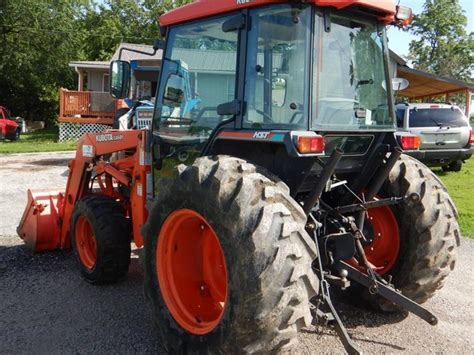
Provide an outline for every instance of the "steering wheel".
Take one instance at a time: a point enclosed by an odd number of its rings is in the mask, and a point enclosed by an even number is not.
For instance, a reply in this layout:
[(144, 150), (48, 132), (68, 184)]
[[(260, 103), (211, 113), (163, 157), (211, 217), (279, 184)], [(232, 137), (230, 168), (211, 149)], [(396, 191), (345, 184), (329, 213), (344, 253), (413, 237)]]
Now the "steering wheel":
[(271, 116), (270, 116), (264, 112), (260, 110), (256, 109), (255, 112), (256, 112), (264, 117), (264, 122), (267, 123), (274, 123), (274, 122)]

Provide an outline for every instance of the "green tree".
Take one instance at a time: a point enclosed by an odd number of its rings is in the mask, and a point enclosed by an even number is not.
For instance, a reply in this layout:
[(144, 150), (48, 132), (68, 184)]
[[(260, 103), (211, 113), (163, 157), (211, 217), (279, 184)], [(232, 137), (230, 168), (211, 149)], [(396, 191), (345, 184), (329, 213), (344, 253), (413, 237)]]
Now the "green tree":
[(420, 14), (415, 16), (414, 20), (408, 29), (412, 34), (416, 35), (419, 39), (412, 41), (410, 45), (409, 59), (412, 60), (416, 69), (423, 70), (435, 74), (462, 80), (472, 80), (471, 76), (474, 69), (474, 33), (466, 33), (467, 19), (460, 5), (458, 0), (426, 0), (424, 6), (424, 11)]
[(0, 103), (11, 109), (14, 115), (21, 115), (28, 119), (39, 119), (54, 122), (58, 114), (58, 91), (60, 87), (75, 88), (77, 75), (67, 64), (72, 61), (85, 60), (108, 60), (121, 42), (152, 44), (159, 36), (158, 17), (165, 12), (192, 1), (192, 0), (113, 0), (98, 1), (90, 0), (0, 0)]
[(78, 0), (2, 0), (0, 4), (0, 41), (1, 45), (0, 54), (0, 99), (2, 103), (12, 110), (13, 115), (21, 115), (30, 119), (34, 117), (39, 119), (52, 120), (57, 116), (58, 108), (58, 87), (73, 85), (75, 78), (75, 74), (68, 66), (69, 61), (80, 59), (79, 47), (82, 36), (77, 25), (87, 8), (87, 2)]
[(154, 0), (107, 0), (98, 4), (93, 2), (91, 11), (88, 12), (83, 22), (84, 29), (87, 29), (86, 39), (84, 41), (84, 52), (89, 60), (108, 60), (114, 52), (121, 42), (144, 44), (151, 44), (160, 37), (160, 33), (158, 23), (158, 18), (164, 13), (172, 9), (183, 5), (192, 2), (192, 0), (167, 0), (158, 2)]

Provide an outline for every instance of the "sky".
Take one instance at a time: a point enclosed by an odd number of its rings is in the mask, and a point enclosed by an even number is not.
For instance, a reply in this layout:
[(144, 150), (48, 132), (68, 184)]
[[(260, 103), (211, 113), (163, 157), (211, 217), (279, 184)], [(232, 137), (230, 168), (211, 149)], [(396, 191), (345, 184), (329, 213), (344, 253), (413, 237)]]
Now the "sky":
[[(389, 45), (390, 49), (396, 53), (401, 56), (407, 56), (409, 49), (409, 44), (411, 40), (416, 39), (416, 37), (408, 33), (396, 28), (392, 26), (388, 31)], [(460, 0), (460, 4), (465, 12), (465, 14), (468, 19), (468, 24), (466, 28), (467, 33), (474, 32), (474, 0)], [(424, 0), (400, 0), (400, 5), (405, 6), (411, 7), (415, 14), (420, 14), (423, 10)]]

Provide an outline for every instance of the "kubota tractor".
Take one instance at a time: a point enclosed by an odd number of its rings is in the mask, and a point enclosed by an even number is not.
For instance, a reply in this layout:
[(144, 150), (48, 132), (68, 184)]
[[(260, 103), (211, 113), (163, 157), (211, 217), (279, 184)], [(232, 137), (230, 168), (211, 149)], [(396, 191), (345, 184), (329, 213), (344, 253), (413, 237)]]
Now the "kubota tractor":
[[(317, 0), (295, 1), (265, 0), (201, 0), (168, 13), (160, 17), (164, 54), (151, 129), (87, 134), (80, 140), (65, 192), (29, 192), (29, 202), (17, 232), (36, 251), (73, 247), (81, 271), (87, 281), (96, 284), (116, 282), (126, 275), (130, 260), (131, 241), (144, 250), (145, 290), (164, 345), (169, 352), (252, 353), (276, 352), (292, 347), (301, 328), (310, 325), (317, 316), (333, 317), (347, 352), (357, 352), (332, 304), (328, 286), (346, 289), (347, 297), (385, 311), (408, 310), (434, 326), (438, 318), (420, 305), (434, 295), (454, 266), (456, 248), (460, 240), (456, 209), (441, 181), (420, 162), (402, 154), (394, 134), (395, 120), (385, 25), (401, 25), (411, 17), (408, 8), (396, 7), (393, 0)], [(130, 64), (118, 60), (111, 65), (111, 93), (118, 99), (128, 94)], [(186, 89), (201, 101), (190, 110), (184, 109)], [(405, 149), (418, 149), (419, 138), (406, 136), (402, 143)], [(179, 68), (185, 64), (189, 78), (184, 78)]]

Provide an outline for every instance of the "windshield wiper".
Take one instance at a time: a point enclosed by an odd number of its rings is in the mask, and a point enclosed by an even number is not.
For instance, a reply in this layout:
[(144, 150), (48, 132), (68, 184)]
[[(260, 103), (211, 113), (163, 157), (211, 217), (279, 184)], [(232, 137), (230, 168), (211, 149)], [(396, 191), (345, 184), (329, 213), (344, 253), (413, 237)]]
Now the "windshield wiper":
[(439, 128), (446, 127), (447, 127), (449, 130), (450, 126), (443, 124), (439, 122), (432, 118), (430, 118)]

